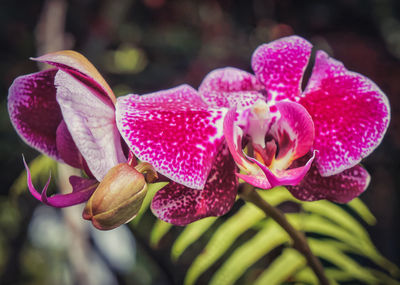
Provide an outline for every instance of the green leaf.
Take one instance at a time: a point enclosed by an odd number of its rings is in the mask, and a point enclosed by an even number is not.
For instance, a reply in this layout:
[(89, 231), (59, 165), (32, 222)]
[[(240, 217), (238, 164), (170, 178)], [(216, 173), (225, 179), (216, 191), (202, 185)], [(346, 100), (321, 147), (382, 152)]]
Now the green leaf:
[(350, 244), (332, 240), (326, 240), (324, 242), (335, 248), (344, 252), (355, 254), (368, 258), (377, 265), (384, 269), (388, 272), (393, 276), (397, 278), (400, 277), (400, 271), (398, 267), (383, 256), (382, 256), (371, 242), (368, 246), (362, 243), (359, 243), (358, 246), (350, 245)]
[[(196, 257), (196, 258), (188, 270), (185, 280), (185, 284), (193, 284), (203, 272), (204, 272), (212, 265), (228, 250), (238, 237), (249, 229), (259, 221), (265, 217), (265, 213), (252, 204), (245, 203), (238, 212), (224, 222), (215, 232), (200, 255)], [(269, 204), (276, 205), (293, 196), (283, 187), (277, 187), (270, 190), (261, 190), (257, 191), (263, 198), (268, 197)]]
[(354, 280), (354, 279), (351, 273), (344, 271), (340, 269), (334, 268), (325, 268), (325, 273), (327, 277), (334, 280), (338, 282), (346, 282)]
[(238, 280), (243, 273), (254, 263), (273, 249), (282, 244), (289, 241), (289, 237), (283, 229), (272, 220), (270, 220), (265, 224), (265, 228), (258, 233), (244, 244), (236, 249), (213, 276), (210, 282), (210, 285), (219, 284), (217, 285), (232, 284)]
[(339, 225), (335, 223), (330, 220), (323, 217), (311, 214), (308, 214), (304, 216), (302, 227), (305, 231), (310, 232), (316, 233), (324, 235), (335, 238), (344, 242), (356, 248), (360, 248), (360, 244), (364, 248), (372, 245), (366, 242), (356, 235), (343, 228)]
[[(319, 282), (316, 276), (310, 267), (305, 267), (298, 272), (293, 277), (296, 282), (301, 282), (301, 284), (313, 284), (317, 285), (320, 283)], [(332, 285), (336, 285), (338, 284), (335, 279), (331, 276), (329, 275), (329, 271), (325, 270), (326, 277), (328, 278), (330, 284)]]
[(341, 207), (331, 202), (323, 200), (318, 201), (302, 203), (304, 209), (311, 212), (322, 216), (327, 218), (348, 230), (350, 232), (356, 235), (360, 238), (365, 240), (369, 240), (369, 236), (367, 232), (359, 222)]
[(375, 217), (368, 208), (362, 201), (361, 199), (357, 198), (356, 198), (346, 204), (350, 207), (350, 208), (356, 212), (367, 224), (371, 225), (375, 225), (376, 223), (376, 219)]
[(176, 261), (189, 246), (199, 239), (201, 235), (205, 232), (214, 224), (217, 219), (216, 217), (209, 217), (195, 222), (186, 226), (174, 243), (171, 250), (171, 257), (173, 261)]
[(150, 244), (152, 247), (156, 247), (163, 236), (170, 230), (173, 225), (165, 222), (161, 220), (157, 220), (153, 227), (151, 232), (150, 235)]
[(322, 240), (318, 240), (309, 238), (308, 241), (311, 249), (313, 253), (322, 258), (328, 261), (344, 271), (352, 274), (353, 278), (369, 283), (378, 283), (378, 279), (366, 269), (361, 266), (356, 262), (342, 252), (338, 249), (330, 245)]
[(370, 272), (379, 280), (380, 280), (381, 284), (387, 284), (396, 285), (400, 285), (400, 282), (396, 280), (395, 280), (382, 272), (375, 269), (369, 268), (365, 268)]
[(286, 248), (273, 262), (257, 279), (253, 285), (260, 285), (267, 284), (271, 285), (276, 284), (281, 284), (294, 274), (298, 270), (306, 266), (307, 262), (303, 255), (296, 250), (292, 248)]
[(185, 280), (185, 284), (193, 284), (201, 274), (209, 268), (213, 263), (219, 259), (241, 234), (248, 230), (251, 226), (264, 217), (264, 213), (253, 205), (249, 204), (245, 204), (237, 213), (225, 221), (215, 232), (202, 252), (194, 261), (188, 270)]
[(141, 219), (142, 215), (147, 211), (156, 192), (164, 187), (169, 183), (167, 182), (157, 182), (159, 183), (154, 183), (148, 184), (148, 188), (146, 196), (143, 202), (140, 210), (136, 217), (132, 220), (131, 224), (135, 226), (138, 224)]
[(305, 267), (294, 275), (294, 279), (298, 282), (301, 282), (301, 284), (313, 284), (317, 285), (319, 284), (318, 280), (316, 276), (310, 267)]

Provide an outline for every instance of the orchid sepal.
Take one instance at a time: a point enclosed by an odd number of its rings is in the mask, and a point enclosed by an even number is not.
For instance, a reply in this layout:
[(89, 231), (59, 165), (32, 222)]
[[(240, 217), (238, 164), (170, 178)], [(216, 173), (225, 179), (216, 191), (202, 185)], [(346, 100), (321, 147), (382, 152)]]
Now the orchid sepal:
[(55, 51), (57, 52), (48, 53), (39, 57), (32, 57), (29, 59), (36, 61), (49, 64), (54, 66), (71, 74), (77, 77), (81, 80), (88, 80), (88, 84), (98, 88), (105, 95), (115, 104), (116, 102), (116, 98), (112, 90), (108, 84), (95, 67), (86, 57), (76, 51), (70, 50)]

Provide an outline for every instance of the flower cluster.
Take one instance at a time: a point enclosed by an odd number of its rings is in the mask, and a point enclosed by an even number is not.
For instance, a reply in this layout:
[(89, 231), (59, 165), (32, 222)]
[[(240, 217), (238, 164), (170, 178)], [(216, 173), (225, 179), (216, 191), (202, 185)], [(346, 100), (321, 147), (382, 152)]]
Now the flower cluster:
[(234, 204), (240, 178), (258, 188), (267, 189), (280, 185), (285, 185), (296, 198), (308, 201), (323, 199), (344, 203), (361, 194), (369, 184), (369, 174), (358, 163), (379, 145), (388, 126), (390, 115), (388, 100), (381, 90), (369, 79), (357, 73), (349, 71), (339, 62), (331, 58), (324, 51), (317, 51), (312, 73), (304, 91), (301, 90), (302, 79), (311, 54), (312, 45), (301, 37), (291, 36), (260, 46), (254, 53), (252, 59), (253, 74), (231, 67), (214, 70), (207, 75), (197, 90), (187, 85), (144, 95), (131, 94), (116, 99), (108, 85), (93, 66), (81, 55), (67, 50), (35, 59), (53, 65), (57, 68), (19, 77), (15, 80), (9, 91), (9, 113), (16, 130), (27, 143), (53, 158), (84, 170), (91, 179), (72, 177), (73, 193), (46, 198), (45, 190), (40, 196), (28, 179), (29, 188), (37, 199), (54, 206), (67, 206), (86, 201), (109, 171), (121, 163), (127, 163), (125, 147), (139, 160), (151, 164), (157, 172), (170, 180), (169, 184), (157, 192), (152, 202), (152, 210), (160, 219), (178, 225), (183, 225), (208, 216), (224, 215)]

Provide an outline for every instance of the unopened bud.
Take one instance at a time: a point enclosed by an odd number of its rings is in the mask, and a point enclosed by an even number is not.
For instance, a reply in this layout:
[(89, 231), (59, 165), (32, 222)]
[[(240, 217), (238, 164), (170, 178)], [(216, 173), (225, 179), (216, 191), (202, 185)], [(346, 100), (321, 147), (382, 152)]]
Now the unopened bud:
[(110, 230), (130, 221), (137, 215), (147, 192), (147, 184), (144, 175), (133, 167), (126, 163), (121, 163), (110, 169), (93, 194), (87, 203), (83, 213), (83, 218), (87, 220), (91, 220), (93, 225), (100, 230)]

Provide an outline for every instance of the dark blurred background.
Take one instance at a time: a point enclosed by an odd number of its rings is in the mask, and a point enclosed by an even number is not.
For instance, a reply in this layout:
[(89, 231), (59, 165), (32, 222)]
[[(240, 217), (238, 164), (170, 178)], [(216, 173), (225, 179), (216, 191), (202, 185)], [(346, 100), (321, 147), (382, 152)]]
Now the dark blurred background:
[[(59, 49), (74, 49), (88, 57), (104, 76), (117, 95), (132, 93), (142, 94), (187, 83), (197, 88), (204, 76), (215, 67), (233, 66), (251, 71), (250, 60), (253, 51), (259, 45), (283, 36), (297, 34), (311, 41), (317, 49), (322, 49), (344, 63), (346, 67), (369, 77), (388, 95), (392, 110), (392, 120), (387, 134), (383, 142), (374, 153), (364, 160), (364, 164), (373, 178), (368, 189), (361, 197), (377, 218), (378, 224), (368, 228), (372, 239), (384, 256), (400, 264), (400, 199), (400, 111), (400, 0), (338, 0), (334, 1), (254, 0), (189, 1), (151, 0), (74, 0), (34, 0), (26, 1), (16, 0), (0, 2), (0, 132), (1, 136), (0, 145), (0, 199), (5, 203), (10, 187), (23, 169), (21, 152), (30, 160), (38, 154), (23, 143), (11, 126), (7, 111), (7, 91), (14, 78), (20, 75), (38, 71), (38, 65), (28, 58)], [(25, 272), (18, 257), (28, 239), (28, 228), (33, 210), (39, 203), (28, 197), (19, 210), (4, 206), (0, 210), (1, 233), (0, 238), (0, 271), (7, 282), (23, 283)], [(12, 225), (13, 216), (18, 216), (18, 225)], [(23, 274), (13, 279), (9, 276)]]

